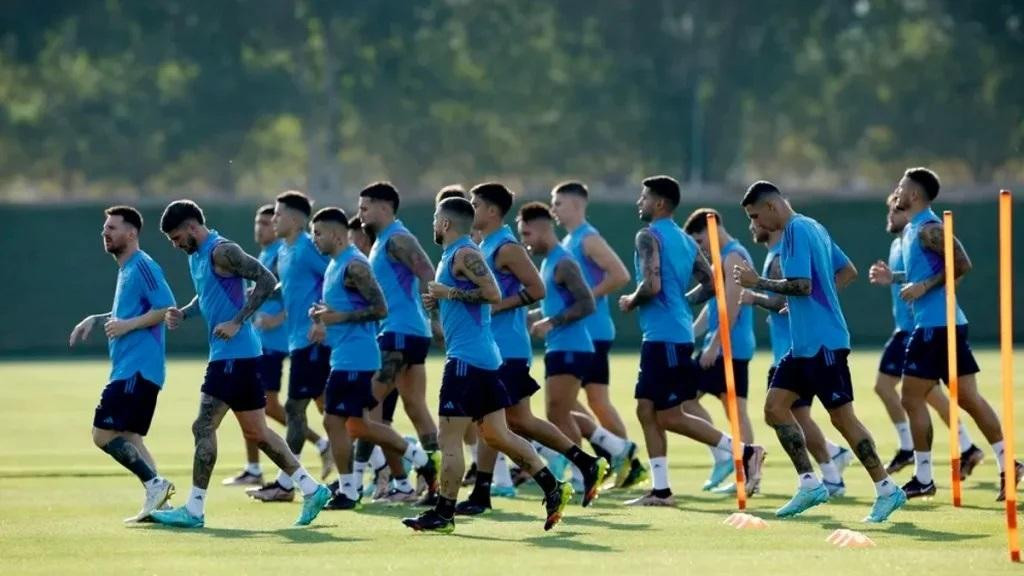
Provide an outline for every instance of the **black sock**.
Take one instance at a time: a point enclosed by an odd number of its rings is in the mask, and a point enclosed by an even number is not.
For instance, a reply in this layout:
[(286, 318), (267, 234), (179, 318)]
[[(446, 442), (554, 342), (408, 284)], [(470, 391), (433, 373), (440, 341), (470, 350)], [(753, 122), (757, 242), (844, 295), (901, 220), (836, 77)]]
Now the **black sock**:
[(474, 502), (480, 504), (490, 504), (490, 490), (493, 478), (493, 473), (478, 471), (475, 481), (474, 487), (469, 499)]
[(594, 452), (597, 456), (605, 459), (611, 463), (613, 456), (608, 452), (593, 442), (590, 442), (592, 448)]
[(134, 445), (122, 437), (118, 436), (103, 446), (102, 450), (109, 454), (119, 463), (134, 474), (143, 482), (147, 482), (156, 477), (156, 473), (148, 464)]
[(439, 446), (436, 433), (429, 434), (425, 434), (419, 436), (420, 443), (424, 451), (429, 452), (433, 452), (438, 450)]
[(573, 445), (564, 454), (569, 461), (576, 466), (585, 474), (591, 469), (596, 462), (595, 458), (585, 453), (577, 446)]
[(375, 446), (374, 444), (365, 440), (357, 439), (354, 454), (354, 461), (366, 463), (370, 460), (370, 458)]
[(742, 452), (742, 459), (745, 463), (753, 454), (753, 448), (748, 444), (744, 444)]
[(533, 478), (542, 489), (545, 494), (548, 494), (554, 491), (558, 488), (558, 482), (548, 468), (546, 467), (535, 473)]
[(660, 498), (666, 498), (672, 496), (672, 492), (671, 489), (655, 489), (651, 491), (653, 495)]
[(439, 515), (446, 519), (452, 519), (455, 512), (455, 500), (444, 497), (439, 495), (437, 504), (435, 510)]

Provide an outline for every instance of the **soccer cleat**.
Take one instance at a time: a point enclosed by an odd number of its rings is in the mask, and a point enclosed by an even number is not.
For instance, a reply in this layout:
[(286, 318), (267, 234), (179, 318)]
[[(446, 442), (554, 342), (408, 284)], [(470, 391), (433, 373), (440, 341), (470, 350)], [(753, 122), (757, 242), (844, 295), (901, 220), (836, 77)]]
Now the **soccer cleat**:
[(492, 510), (490, 503), (484, 504), (476, 502), (471, 498), (458, 503), (455, 508), (456, 515), (471, 516), (480, 515)]
[(416, 502), (417, 498), (415, 490), (403, 491), (396, 487), (392, 487), (380, 498), (376, 498), (373, 502), (382, 502), (391, 504), (406, 503), (411, 503)]
[(822, 484), (810, 489), (799, 488), (791, 500), (776, 511), (776, 517), (790, 517), (798, 515), (811, 508), (820, 504), (827, 502), (829, 498), (829, 493), (827, 488)]
[(427, 453), (428, 459), (426, 464), (416, 469), (417, 475), (424, 480), (425, 492), (436, 492), (438, 488), (438, 472), (441, 468), (441, 459), (439, 450)]
[(477, 465), (474, 461), (470, 466), (466, 473), (462, 482), (462, 487), (469, 487), (475, 485), (477, 470), (478, 470)]
[(648, 471), (638, 459), (634, 458), (631, 463), (629, 472), (626, 478), (621, 485), (620, 488), (625, 489), (641, 485), (648, 479)]
[(390, 468), (386, 465), (374, 471), (374, 490), (372, 496), (372, 500), (375, 501), (382, 498), (387, 494), (391, 487), (391, 475)]
[(205, 516), (194, 516), (183, 506), (169, 510), (157, 510), (152, 512), (149, 516), (155, 523), (174, 527), (185, 528), (203, 528), (205, 521)]
[(667, 496), (663, 497), (655, 495), (653, 491), (651, 491), (641, 497), (625, 501), (623, 505), (630, 506), (655, 507), (676, 507), (676, 502), (674, 495), (670, 494)]
[(532, 480), (532, 476), (527, 472), (520, 468), (513, 468), (509, 470), (513, 480), (513, 484), (516, 488)]
[(844, 447), (840, 447), (836, 455), (832, 457), (832, 461), (837, 467), (838, 472), (841, 476), (846, 468), (852, 463), (854, 457), (852, 451)]
[(910, 481), (903, 485), (902, 490), (907, 499), (911, 499), (921, 497), (928, 497), (936, 495), (936, 486), (933, 480), (926, 484), (919, 481), (916, 476), (913, 476)]
[(724, 485), (717, 486), (710, 491), (716, 494), (736, 495), (736, 485), (733, 481), (729, 483)]
[(438, 513), (435, 509), (430, 509), (413, 518), (403, 518), (402, 523), (406, 526), (416, 531), (430, 531), (447, 534), (453, 532), (455, 528), (454, 517), (450, 518), (445, 518)]
[(561, 455), (557, 456), (548, 461), (548, 466), (549, 470), (557, 481), (563, 481), (569, 464), (568, 459)]
[(745, 456), (749, 448), (749, 455), (746, 456), (743, 462), (745, 481), (745, 488), (747, 493), (747, 497), (751, 497), (755, 492), (759, 491), (762, 467), (766, 457), (766, 451), (762, 446), (756, 445), (746, 445), (744, 450)]
[(138, 514), (131, 518), (125, 519), (126, 523), (142, 521), (150, 516), (152, 512), (159, 510), (166, 504), (168, 500), (175, 492), (174, 484), (165, 479), (161, 479), (158, 483), (151, 487), (146, 488), (146, 497), (142, 508)]
[(325, 485), (318, 485), (317, 489), (311, 494), (305, 496), (300, 515), (293, 525), (300, 526), (305, 526), (310, 524), (320, 513), (331, 499), (331, 493)]
[(870, 513), (864, 520), (864, 522), (871, 523), (880, 523), (885, 522), (892, 513), (903, 506), (908, 501), (908, 496), (903, 490), (897, 489), (896, 491), (886, 496), (877, 496)]
[(589, 470), (584, 473), (584, 479), (582, 503), (582, 507), (588, 507), (592, 501), (598, 497), (599, 490), (608, 473), (609, 467), (608, 462), (602, 458), (596, 460)]
[(637, 449), (637, 445), (631, 441), (627, 441), (625, 449), (619, 454), (612, 457), (611, 462), (611, 470), (615, 476), (615, 480), (614, 487), (621, 488), (631, 472), (631, 468)]
[(886, 473), (891, 475), (914, 463), (914, 452), (911, 450), (905, 450), (899, 449), (886, 468)]
[(733, 474), (735, 470), (734, 463), (730, 457), (728, 460), (715, 460), (710, 476), (703, 485), (702, 491), (712, 491)]
[(329, 502), (325, 505), (324, 510), (356, 510), (362, 507), (360, 499), (353, 500), (345, 495), (343, 494), (335, 493)]
[(830, 498), (837, 497), (841, 497), (845, 495), (845, 484), (841, 479), (839, 483), (834, 483), (823, 480), (822, 483), (827, 490)]
[(335, 468), (335, 464), (332, 452), (329, 445), (324, 450), (320, 452), (320, 456), (322, 464), (322, 472), (321, 479), (324, 480), (328, 477)]
[(295, 497), (295, 493), (294, 489), (285, 489), (276, 481), (265, 485), (257, 489), (251, 489), (247, 491), (247, 495), (256, 500), (267, 502), (289, 502), (293, 501)]
[(415, 501), (414, 506), (423, 507), (436, 507), (439, 501), (439, 494), (435, 491), (431, 491), (433, 492), (428, 492), (421, 497)]
[(222, 481), (222, 485), (227, 486), (262, 486), (263, 482), (263, 478), (262, 474), (253, 474), (245, 470), (244, 470), (235, 476), (227, 478)]
[(561, 520), (565, 508), (575, 495), (572, 488), (568, 483), (560, 482), (556, 489), (544, 496), (544, 503), (547, 515), (544, 526), (544, 531), (549, 531)]
[(960, 477), (961, 481), (966, 480), (973, 472), (976, 466), (984, 460), (984, 453), (977, 446), (973, 444), (961, 453), (960, 468)]
[(491, 484), (490, 491), (491, 496), (512, 499), (516, 498), (518, 494), (517, 490), (514, 486), (510, 486)]
[[(1001, 502), (1005, 501), (1006, 497), (1005, 490), (1005, 473), (1000, 473), (1000, 489), (996, 501)], [(1024, 465), (1018, 461), (1015, 464), (1015, 485), (1019, 484), (1022, 478), (1024, 478)]]

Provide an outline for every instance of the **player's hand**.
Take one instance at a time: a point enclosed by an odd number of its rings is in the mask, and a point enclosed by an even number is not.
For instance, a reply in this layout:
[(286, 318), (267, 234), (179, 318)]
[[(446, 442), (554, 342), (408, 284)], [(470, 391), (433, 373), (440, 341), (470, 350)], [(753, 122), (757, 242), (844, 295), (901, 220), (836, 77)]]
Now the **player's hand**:
[(183, 312), (179, 309), (175, 307), (170, 307), (165, 314), (165, 324), (169, 330), (173, 330), (177, 329), (184, 318)]
[(327, 305), (320, 303), (316, 303), (311, 306), (308, 311), (308, 316), (315, 321), (319, 321), (324, 313), (328, 311)]
[(241, 323), (230, 320), (219, 324), (214, 328), (213, 333), (215, 337), (225, 340), (230, 340), (237, 334), (241, 327)]
[(133, 329), (128, 321), (114, 319), (110, 317), (104, 325), (104, 328), (107, 338), (112, 340), (120, 337), (130, 332)]
[(269, 317), (266, 313), (258, 312), (253, 316), (253, 325), (256, 329), (261, 330), (266, 330), (266, 324)]
[(428, 292), (426, 292), (436, 300), (439, 300), (448, 298), (451, 288), (444, 284), (436, 282), (429, 282), (427, 286)]
[(554, 327), (549, 318), (544, 318), (532, 324), (530, 330), (531, 335), (539, 339), (544, 339), (551, 330)]
[(877, 260), (869, 269), (869, 281), (870, 283), (882, 286), (888, 286), (892, 284), (893, 280), (893, 275), (891, 270), (887, 264), (881, 260)]
[(425, 309), (428, 311), (434, 310), (437, 306), (437, 299), (429, 293), (422, 293), (421, 296), (421, 300), (423, 304)]
[(718, 357), (720, 347), (717, 345), (710, 346), (702, 352), (699, 358), (699, 364), (702, 369), (707, 370), (713, 367)]
[(733, 278), (736, 284), (749, 289), (755, 287), (760, 279), (760, 276), (745, 263), (740, 263), (742, 264), (735, 265), (733, 271)]
[(322, 322), (314, 321), (311, 326), (307, 334), (307, 336), (311, 343), (320, 344), (323, 342), (326, 336), (326, 327)]
[(784, 316), (789, 314), (789, 311), (788, 304), (786, 304), (779, 310), (779, 314)]
[(755, 301), (755, 292), (745, 288), (741, 290), (739, 298), (739, 303), (742, 305), (753, 305)]
[(627, 313), (632, 311), (634, 307), (634, 300), (632, 294), (620, 296), (618, 303), (620, 311)]
[(903, 286), (900, 291), (900, 295), (901, 299), (908, 303), (912, 303), (924, 295), (928, 291), (923, 283), (911, 283)]
[(89, 316), (84, 319), (75, 326), (72, 331), (69, 338), (69, 347), (75, 346), (78, 342), (86, 340), (93, 329), (96, 319), (94, 316)]

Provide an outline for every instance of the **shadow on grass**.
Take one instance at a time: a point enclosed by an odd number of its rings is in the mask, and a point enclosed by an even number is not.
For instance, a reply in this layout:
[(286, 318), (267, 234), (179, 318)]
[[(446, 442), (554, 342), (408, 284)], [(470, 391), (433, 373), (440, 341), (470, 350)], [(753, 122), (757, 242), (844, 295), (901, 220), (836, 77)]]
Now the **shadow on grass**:
[(592, 552), (615, 552), (618, 550), (610, 546), (577, 540), (576, 537), (581, 536), (580, 533), (569, 530), (560, 530), (556, 527), (553, 531), (540, 536), (521, 539), (518, 541), (542, 548), (553, 548), (577, 551)]
[(200, 529), (182, 529), (156, 524), (150, 524), (144, 529), (172, 532), (180, 534), (227, 539), (244, 539), (257, 537), (274, 536), (281, 537), (289, 543), (302, 544), (316, 544), (358, 542), (365, 542), (365, 539), (340, 535), (327, 531), (337, 529), (339, 525), (320, 525), (309, 527), (289, 527), (273, 530), (256, 530), (236, 528), (205, 527)]
[(917, 540), (929, 542), (952, 542), (972, 540), (987, 538), (991, 534), (981, 533), (963, 533), (945, 532), (921, 527), (912, 522), (893, 522), (886, 526), (879, 526), (875, 530), (871, 524), (864, 525), (861, 531), (868, 532), (910, 536)]

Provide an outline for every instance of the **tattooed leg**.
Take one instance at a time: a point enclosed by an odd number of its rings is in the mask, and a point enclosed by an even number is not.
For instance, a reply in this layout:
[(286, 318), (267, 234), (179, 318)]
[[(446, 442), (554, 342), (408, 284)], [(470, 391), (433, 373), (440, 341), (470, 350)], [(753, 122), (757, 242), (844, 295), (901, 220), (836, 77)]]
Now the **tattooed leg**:
[(286, 434), (287, 444), (292, 453), (297, 455), (301, 453), (303, 445), (305, 441), (306, 431), (308, 427), (307, 416), (307, 409), (310, 399), (299, 399), (289, 398), (285, 404), (285, 409), (287, 416)]
[(877, 454), (873, 440), (869, 432), (858, 419), (854, 411), (852, 403), (848, 403), (844, 405), (828, 411), (833, 425), (844, 437), (874, 482), (879, 482), (888, 476)]
[(404, 364), (404, 354), (400, 351), (392, 351), (383, 351), (381, 361), (381, 367), (374, 376), (373, 387), (373, 393), (375, 398), (379, 403), (383, 403), (384, 399), (395, 389), (400, 371)]
[(764, 410), (766, 422), (775, 430), (780, 443), (793, 463), (796, 470), (799, 474), (809, 474), (814, 472), (807, 449), (803, 432), (794, 417), (791, 409), (792, 405), (799, 397), (795, 392), (779, 388), (773, 388), (768, 391)]
[(439, 438), (442, 454), (439, 495), (452, 500), (457, 499), (465, 468), (462, 440), (466, 428), (471, 425), (471, 418), (463, 418), (441, 417)]
[(116, 435), (101, 446), (101, 449), (109, 455), (126, 469), (133, 473), (141, 482), (146, 482), (156, 477), (156, 472), (145, 459), (136, 447), (124, 437), (119, 435)]
[(223, 402), (206, 394), (201, 394), (199, 413), (192, 427), (195, 444), (195, 448), (193, 464), (193, 486), (207, 490), (217, 457), (217, 440), (216, 431), (229, 407)]

